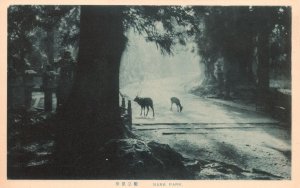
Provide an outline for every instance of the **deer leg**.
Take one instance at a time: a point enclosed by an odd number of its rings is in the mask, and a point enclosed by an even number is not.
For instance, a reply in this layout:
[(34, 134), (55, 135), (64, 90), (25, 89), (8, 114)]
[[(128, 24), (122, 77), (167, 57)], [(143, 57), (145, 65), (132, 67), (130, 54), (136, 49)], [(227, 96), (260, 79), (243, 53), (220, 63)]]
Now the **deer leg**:
[(171, 103), (171, 107), (170, 109), (172, 112), (172, 107), (173, 103)]
[(149, 108), (149, 106), (147, 106), (147, 111), (146, 116), (148, 116)]
[(155, 107), (151, 106), (153, 113), (153, 119), (154, 117), (154, 108)]
[(140, 117), (142, 114), (142, 108), (141, 106), (141, 110)]
[(144, 108), (144, 117), (145, 115), (145, 106)]

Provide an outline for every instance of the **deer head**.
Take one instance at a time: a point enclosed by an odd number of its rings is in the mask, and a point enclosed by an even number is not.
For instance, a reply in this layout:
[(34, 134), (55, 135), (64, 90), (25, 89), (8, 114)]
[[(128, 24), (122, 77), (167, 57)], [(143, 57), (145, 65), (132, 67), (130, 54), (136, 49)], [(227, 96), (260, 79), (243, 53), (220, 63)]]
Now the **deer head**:
[(139, 98), (138, 93), (134, 99), (135, 102), (139, 101), (140, 97)]
[(139, 92), (138, 91), (134, 100), (136, 102), (141, 98), (139, 96), (141, 92), (141, 88)]

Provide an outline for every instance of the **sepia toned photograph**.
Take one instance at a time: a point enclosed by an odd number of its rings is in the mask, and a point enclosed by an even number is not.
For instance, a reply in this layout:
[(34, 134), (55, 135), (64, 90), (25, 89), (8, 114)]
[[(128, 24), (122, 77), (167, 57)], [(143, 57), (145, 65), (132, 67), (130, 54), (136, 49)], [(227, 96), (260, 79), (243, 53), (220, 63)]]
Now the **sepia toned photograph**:
[[(7, 170), (7, 180), (276, 180), (292, 180), (292, 102), (292, 65), (292, 6), (250, 6), (138, 5), (12, 5), (7, 8)], [(135, 181), (127, 181), (125, 185), (134, 187)], [(122, 181), (114, 181), (115, 186), (122, 186)]]

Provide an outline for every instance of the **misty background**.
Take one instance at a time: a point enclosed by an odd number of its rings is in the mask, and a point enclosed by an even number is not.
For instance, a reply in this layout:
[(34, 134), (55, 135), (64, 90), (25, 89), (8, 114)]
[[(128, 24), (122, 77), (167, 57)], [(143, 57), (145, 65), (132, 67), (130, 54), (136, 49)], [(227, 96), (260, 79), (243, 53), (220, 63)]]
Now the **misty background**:
[(185, 46), (178, 44), (174, 46), (173, 55), (168, 55), (162, 54), (159, 48), (153, 43), (147, 42), (143, 36), (138, 35), (131, 30), (127, 33), (128, 43), (126, 49), (123, 54), (121, 62), (120, 71), (120, 88), (122, 88), (128, 84), (135, 82), (140, 82), (141, 85), (146, 80), (156, 79), (170, 77), (178, 77), (187, 78), (186, 82), (190, 81), (190, 77), (185, 77), (185, 75), (194, 75), (200, 77), (200, 80), (198, 80), (198, 85), (204, 77), (204, 71), (203, 65), (199, 63), (201, 59), (197, 53), (197, 47), (195, 43), (191, 42), (187, 43)]

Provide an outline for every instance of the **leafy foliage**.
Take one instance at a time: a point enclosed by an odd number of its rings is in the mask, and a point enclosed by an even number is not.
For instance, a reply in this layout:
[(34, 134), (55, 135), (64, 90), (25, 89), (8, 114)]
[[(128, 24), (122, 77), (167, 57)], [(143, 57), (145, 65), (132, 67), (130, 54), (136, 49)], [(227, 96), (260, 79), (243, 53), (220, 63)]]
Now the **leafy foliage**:
[(145, 36), (146, 40), (151, 42), (155, 42), (158, 48), (160, 47), (162, 54), (172, 54), (174, 44), (178, 42), (184, 45), (187, 39), (193, 28), (192, 25), (194, 19), (192, 10), (190, 7), (176, 6), (135, 6), (133, 7), (127, 7), (124, 11), (124, 26), (126, 29), (133, 28), (135, 32), (141, 35)]
[[(176, 43), (184, 44), (194, 38), (198, 46), (198, 52), (201, 57), (204, 64), (213, 67), (218, 58), (224, 58), (225, 62), (231, 62), (226, 64), (225, 69), (230, 69), (230, 67), (241, 67), (251, 75), (251, 64), (256, 59), (255, 49), (260, 45), (257, 36), (262, 32), (267, 32), (270, 38), (269, 43), (272, 72), (282, 72), (290, 78), (290, 11), (290, 7), (241, 7), (199, 6), (122, 6), (120, 10), (122, 13), (124, 30), (132, 29), (137, 33), (145, 37), (147, 41), (154, 42), (163, 54), (173, 54), (173, 48)], [(29, 66), (33, 67), (37, 70), (41, 70), (43, 66), (59, 56), (62, 50), (69, 49), (75, 57), (78, 49), (80, 13), (80, 6), (11, 6), (8, 11), (9, 67), (12, 67), (20, 72)], [(213, 71), (212, 67), (209, 71)]]
[[(258, 76), (253, 68), (253, 64), (258, 64), (255, 66), (261, 66), (265, 61), (260, 58), (265, 57), (271, 60), (270, 69), (273, 70), (285, 67), (284, 73), (288, 76), (290, 73), (290, 7), (193, 7), (196, 19), (199, 23), (199, 31), (196, 35), (195, 39), (198, 46), (198, 54), (202, 57), (202, 61), (211, 72), (215, 70), (208, 67), (212, 63), (214, 65), (218, 58), (223, 57), (225, 62), (224, 67), (224, 71), (230, 70), (234, 69), (235, 75), (233, 73), (226, 75), (225, 79), (231, 79), (227, 77), (236, 77), (230, 80), (235, 80), (239, 82), (246, 80), (251, 80), (251, 77)], [(261, 51), (262, 47), (270, 48), (270, 54), (264, 52), (260, 57), (256, 50)], [(269, 78), (266, 75), (266, 78), (255, 77), (259, 80)], [(262, 74), (269, 74), (268, 69)], [(267, 36), (263, 38), (257, 36)]]
[[(11, 6), (8, 10), (8, 60), (9, 68), (21, 73), (27, 68), (32, 68), (38, 71), (41, 71), (46, 62), (56, 54), (59, 54), (58, 50), (64, 48), (68, 48), (69, 44), (75, 46), (78, 40), (79, 26), (79, 7), (69, 6), (31, 6), (25, 5), (23, 6)], [(52, 48), (55, 51), (51, 52)], [(52, 32), (52, 35), (48, 34)]]

